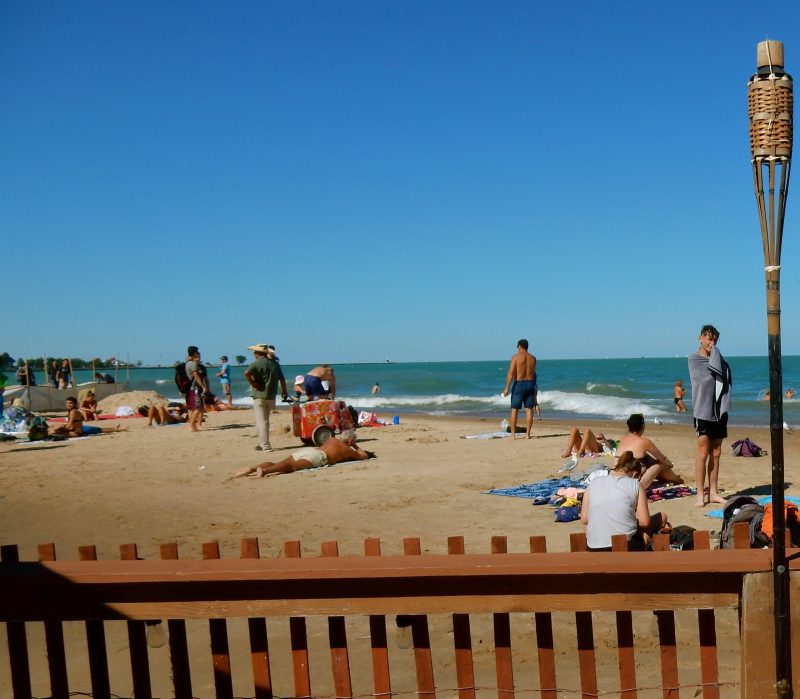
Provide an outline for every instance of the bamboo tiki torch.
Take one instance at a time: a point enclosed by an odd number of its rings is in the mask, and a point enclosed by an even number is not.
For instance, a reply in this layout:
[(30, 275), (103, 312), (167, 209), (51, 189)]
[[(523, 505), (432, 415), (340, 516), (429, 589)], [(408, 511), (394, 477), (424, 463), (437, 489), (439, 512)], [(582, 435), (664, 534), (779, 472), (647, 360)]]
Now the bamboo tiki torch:
[(756, 198), (762, 236), (766, 283), (770, 402), (770, 423), (772, 466), (773, 564), (776, 670), (776, 689), (778, 697), (792, 697), (789, 591), (789, 573), (785, 545), (783, 414), (783, 398), (780, 326), (780, 268), (781, 246), (791, 163), (793, 132), (793, 85), (791, 76), (784, 72), (783, 43), (776, 41), (759, 42), (757, 49), (757, 73), (748, 80), (748, 102), (751, 154)]

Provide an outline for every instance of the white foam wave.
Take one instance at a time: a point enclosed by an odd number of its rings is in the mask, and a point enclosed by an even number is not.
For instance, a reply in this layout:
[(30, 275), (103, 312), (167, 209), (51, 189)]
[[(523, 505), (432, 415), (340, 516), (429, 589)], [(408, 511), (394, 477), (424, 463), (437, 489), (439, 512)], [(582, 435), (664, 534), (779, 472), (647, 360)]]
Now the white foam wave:
[(539, 392), (539, 402), (543, 409), (549, 408), (553, 410), (608, 417), (612, 419), (626, 419), (633, 413), (642, 413), (645, 418), (668, 415), (662, 408), (639, 399), (635, 399), (611, 396), (555, 391)]
[(157, 384), (164, 384), (168, 383), (169, 380), (167, 379), (159, 379), (155, 380), (156, 385)]
[(599, 383), (587, 382), (586, 387), (586, 391), (591, 393), (596, 390), (610, 390), (622, 392), (629, 392), (624, 386), (618, 384), (606, 383)]
[(494, 406), (508, 406), (509, 397), (502, 397), (498, 394), (486, 397), (478, 396), (469, 396), (457, 394), (443, 394), (431, 396), (412, 395), (400, 396), (368, 396), (340, 397), (347, 403), (360, 408), (380, 409), (386, 407), (420, 407), (433, 406), (440, 407), (455, 406), (459, 404)]

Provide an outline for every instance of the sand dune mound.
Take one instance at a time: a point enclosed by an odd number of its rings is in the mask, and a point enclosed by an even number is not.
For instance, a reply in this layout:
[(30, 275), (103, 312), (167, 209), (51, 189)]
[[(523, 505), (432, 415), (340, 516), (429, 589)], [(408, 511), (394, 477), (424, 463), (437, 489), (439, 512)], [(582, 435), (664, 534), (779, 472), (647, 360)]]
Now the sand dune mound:
[(110, 396), (98, 402), (98, 408), (100, 413), (113, 413), (121, 406), (128, 406), (136, 410), (139, 406), (146, 405), (151, 405), (166, 404), (169, 400), (155, 391), (148, 390), (146, 391), (133, 391), (118, 393)]

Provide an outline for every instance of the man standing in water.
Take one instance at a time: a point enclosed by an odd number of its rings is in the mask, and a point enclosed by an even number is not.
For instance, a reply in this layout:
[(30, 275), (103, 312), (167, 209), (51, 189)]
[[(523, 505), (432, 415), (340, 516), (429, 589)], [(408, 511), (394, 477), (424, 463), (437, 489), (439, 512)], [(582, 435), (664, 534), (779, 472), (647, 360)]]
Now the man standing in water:
[[(695, 469), (698, 508), (708, 503), (724, 503), (725, 499), (719, 495), (718, 482), (722, 442), (727, 435), (728, 412), (731, 404), (731, 387), (732, 381), (730, 368), (717, 348), (719, 333), (713, 325), (704, 325), (700, 333), (698, 351), (687, 357), (692, 389), (692, 403), (697, 442)], [(706, 476), (708, 484), (708, 498), (705, 494)]]
[(526, 413), (526, 438), (530, 440), (533, 421), (533, 413), (537, 400), (536, 367), (536, 357), (528, 352), (529, 342), (525, 339), (519, 339), (517, 346), (517, 352), (511, 359), (504, 389), (502, 395), (507, 396), (511, 387), (510, 431), (512, 439), (516, 439), (516, 428), (519, 409), (524, 406)]

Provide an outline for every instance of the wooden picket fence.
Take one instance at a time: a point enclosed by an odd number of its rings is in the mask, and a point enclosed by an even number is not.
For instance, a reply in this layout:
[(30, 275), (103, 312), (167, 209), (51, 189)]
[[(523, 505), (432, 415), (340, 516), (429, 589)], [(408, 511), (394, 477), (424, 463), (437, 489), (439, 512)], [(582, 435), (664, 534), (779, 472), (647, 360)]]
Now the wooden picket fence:
[[(624, 538), (616, 536), (612, 553), (588, 553), (584, 534), (571, 534), (571, 552), (548, 553), (544, 536), (530, 536), (528, 553), (507, 553), (507, 537), (493, 537), (489, 554), (466, 554), (463, 537), (448, 538), (446, 554), (423, 554), (420, 539), (404, 539), (402, 556), (382, 556), (379, 539), (366, 539), (363, 555), (339, 556), (337, 542), (323, 542), (320, 556), (302, 558), (300, 541), (286, 542), (282, 558), (260, 559), (257, 539), (242, 539), (240, 558), (222, 558), (216, 541), (203, 545), (202, 560), (178, 559), (177, 544), (162, 545), (160, 560), (140, 560), (136, 545), (120, 546), (120, 560), (97, 560), (95, 546), (80, 547), (78, 561), (56, 560), (54, 544), (39, 545), (37, 562), (19, 562), (17, 546), (0, 547), (0, 620), (7, 629), (0, 656), (0, 696), (154, 697), (342, 697), (540, 697), (547, 699), (568, 696), (759, 698), (774, 696), (771, 550), (750, 550), (746, 523), (736, 530), (737, 550), (711, 550), (709, 532), (695, 532), (693, 551), (670, 551), (668, 537), (657, 536), (653, 553), (627, 553)], [(148, 634), (166, 631), (168, 642), (162, 650), (148, 646)], [(727, 637), (733, 661), (721, 663), (717, 636)]]

